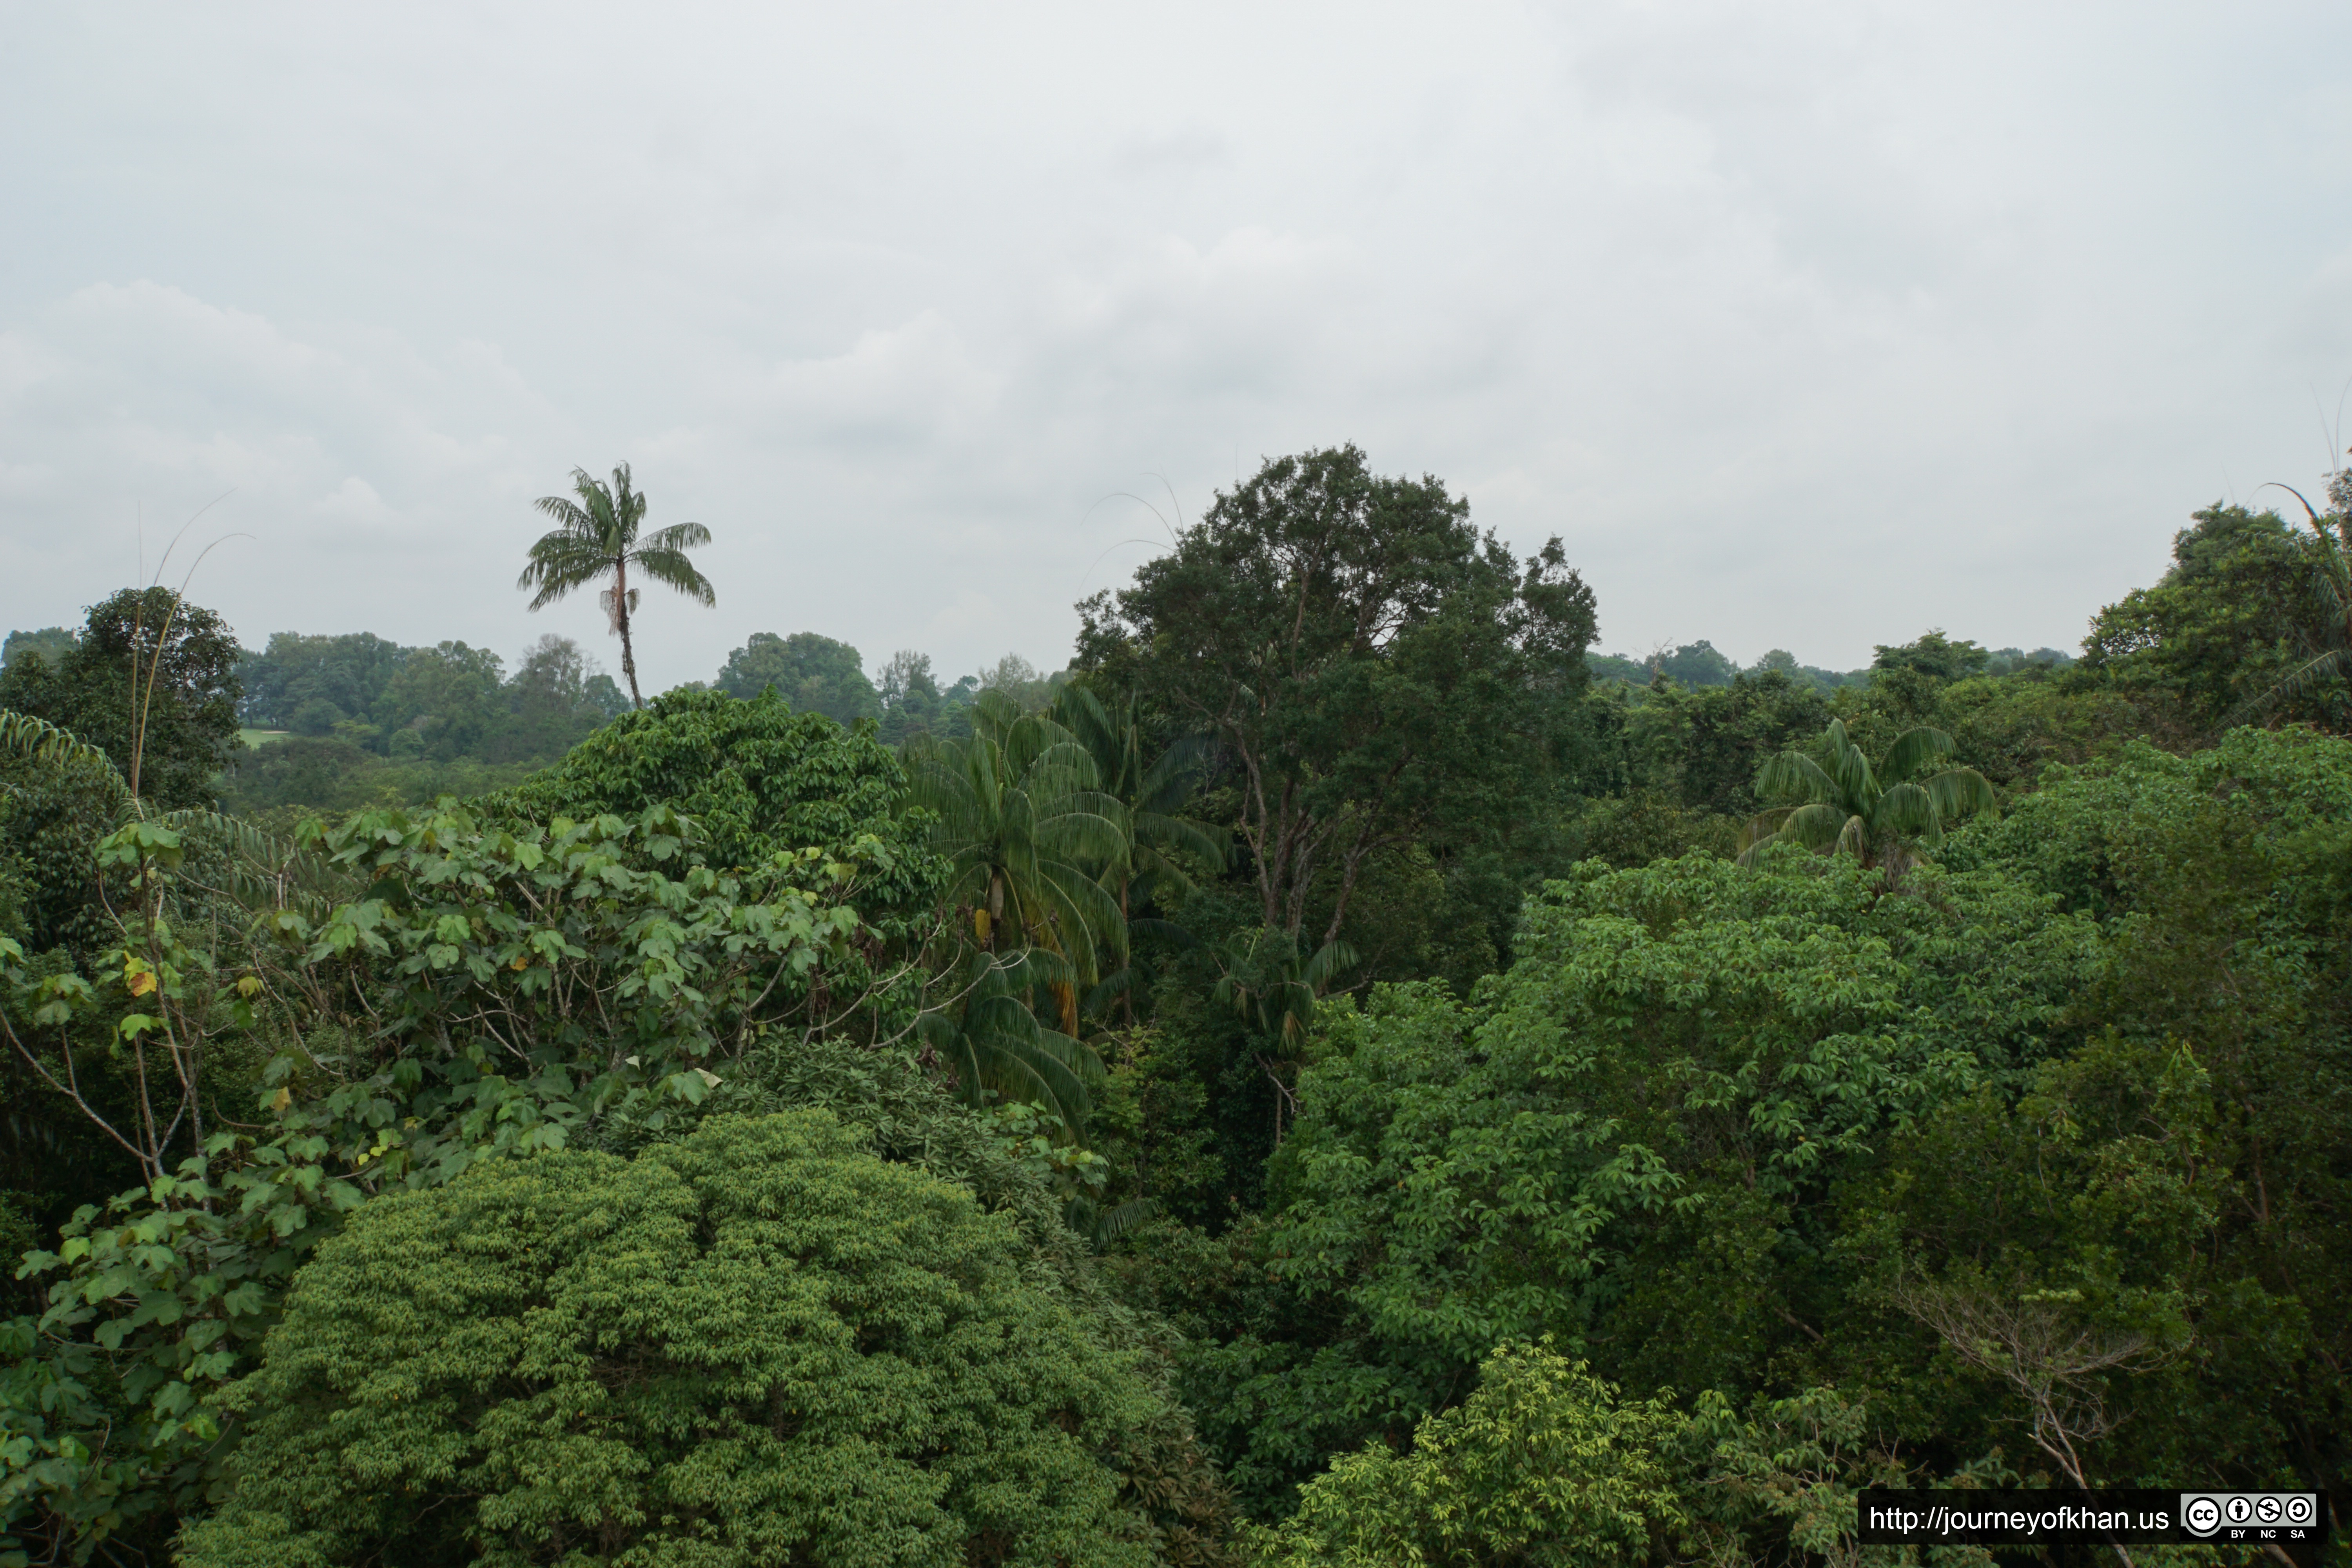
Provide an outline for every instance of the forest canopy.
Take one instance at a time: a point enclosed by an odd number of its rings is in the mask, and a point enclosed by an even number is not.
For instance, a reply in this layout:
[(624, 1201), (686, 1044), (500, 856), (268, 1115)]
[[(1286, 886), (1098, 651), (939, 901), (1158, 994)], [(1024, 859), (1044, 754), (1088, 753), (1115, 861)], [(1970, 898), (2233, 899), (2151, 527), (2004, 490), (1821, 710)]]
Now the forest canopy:
[(752, 632), (708, 682), (639, 691), (637, 578), (709, 603), (698, 524), (654, 528), (627, 465), (550, 499), (523, 588), (603, 591), (625, 679), (558, 635), (508, 658), (478, 643), (279, 631), (247, 648), (217, 614), (160, 585), (7, 637), (0, 669), (0, 1233), (20, 1260), (0, 1324), (0, 1563), (1467, 1563), (1855, 1565), (1862, 1487), (2352, 1490), (2352, 480), (2299, 519), (2216, 505), (2191, 516), (2162, 578), (2092, 614), (2079, 654), (1904, 626), (1853, 671), (1687, 642), (1637, 657), (1601, 652), (1607, 598), (1564, 535), (1516, 553), (1437, 476), (1390, 476), (1347, 446), (1269, 459), (1124, 584), (1089, 598), (1066, 659), (1004, 658), (950, 680), (913, 648), (877, 662), (818, 631)]

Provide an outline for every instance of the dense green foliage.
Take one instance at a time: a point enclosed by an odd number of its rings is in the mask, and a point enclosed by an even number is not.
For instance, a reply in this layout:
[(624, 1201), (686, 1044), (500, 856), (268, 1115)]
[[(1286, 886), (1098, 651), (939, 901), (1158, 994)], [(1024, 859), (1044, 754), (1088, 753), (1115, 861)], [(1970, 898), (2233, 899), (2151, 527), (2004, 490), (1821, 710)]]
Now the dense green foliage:
[(313, 738), (332, 736), (390, 757), (545, 762), (560, 755), (595, 725), (625, 710), (626, 700), (573, 641), (549, 634), (530, 648), (510, 678), (498, 655), (455, 641), (426, 648), (405, 648), (366, 633), (322, 637), (275, 633), (264, 652), (245, 654), (236, 670), (244, 690), (240, 713), (247, 726)]
[(1898, 1480), (1904, 1468), (1890, 1454), (1872, 1448), (1862, 1407), (1825, 1388), (1784, 1400), (1759, 1399), (1739, 1413), (1716, 1394), (1700, 1394), (1686, 1410), (1664, 1396), (1637, 1402), (1548, 1347), (1505, 1343), (1481, 1367), (1478, 1385), (1458, 1407), (1423, 1422), (1406, 1453), (1377, 1442), (1341, 1457), (1304, 1489), (1297, 1514), (1259, 1539), (1261, 1562), (1285, 1568), (1326, 1564), (1616, 1564), (1651, 1561), (1770, 1562), (1848, 1557), (1856, 1490)]
[[(443, 795), (470, 796), (506, 788), (561, 757), (599, 726), (632, 709), (630, 700), (576, 642), (550, 633), (526, 650), (510, 674), (498, 654), (460, 642), (411, 649), (365, 633), (326, 637), (280, 633), (238, 658), (239, 713), (255, 744), (218, 790), (229, 808), (252, 815), (301, 807), (344, 811), (363, 807), (425, 805)], [(911, 735), (963, 736), (975, 694), (984, 689), (1003, 691), (1028, 705), (1047, 685), (1017, 658), (940, 689), (926, 656), (902, 651), (879, 673), (879, 692), (859, 668), (857, 650), (808, 632), (780, 638), (763, 632), (735, 651), (710, 687), (692, 682), (679, 693), (713, 689), (749, 700), (772, 689), (788, 707), (848, 722), (877, 718), (880, 739), (894, 746)]]
[(2010, 1076), (2051, 1054), (2060, 1009), (2092, 962), (2090, 929), (1996, 881), (1882, 899), (1874, 875), (1849, 859), (1764, 878), (1708, 856), (1616, 873), (1589, 864), (1531, 903), (1514, 968), (1469, 1007), (1429, 984), (1376, 990), (1368, 1007), (1328, 1025), (1328, 1055), (1302, 1076), (1297, 1126), (1276, 1160), (1270, 1219), (1252, 1246), (1284, 1286), (1236, 1324), (1246, 1331), (1202, 1354), (1198, 1372), (1243, 1425), (1225, 1436), (1243, 1495), (1267, 1497), (1369, 1433), (1403, 1429), (1449, 1399), (1493, 1344), (1555, 1333), (1594, 1349), (1609, 1373), (1644, 1386), (1735, 1387), (1750, 1365), (1841, 1294), (1844, 1277), (1822, 1270), (1828, 1195), (1885, 1133), (1985, 1076)]
[(673, 805), (699, 825), (704, 853), (718, 866), (752, 865), (775, 853), (812, 845), (846, 844), (867, 834), (902, 836), (895, 806), (905, 780), (897, 760), (879, 744), (816, 713), (796, 713), (772, 693), (744, 702), (716, 692), (672, 692), (600, 730), (560, 762), (498, 799), (498, 805), (545, 821), (556, 816), (635, 815), (660, 804)]
[(1112, 1450), (1149, 1409), (1145, 1388), (1062, 1302), (1024, 1280), (1022, 1246), (1010, 1216), (984, 1213), (967, 1190), (879, 1160), (822, 1112), (755, 1120), (720, 1119), (635, 1160), (566, 1151), (484, 1167), (448, 1185), (370, 1203), (306, 1269), (260, 1369), (223, 1403), (258, 1411), (235, 1462), (231, 1501), (186, 1538), (189, 1568), (358, 1562), (547, 1563), (595, 1559), (724, 1568), (779, 1563), (1147, 1564), (1145, 1521), (1121, 1510)]
[(1234, 777), (1238, 830), (1248, 849), (1264, 925), (1301, 938), (1321, 869), (1338, 874), (1317, 942), (1338, 937), (1357, 883), (1373, 856), (1412, 841), (1464, 850), (1482, 846), (1496, 824), (1550, 797), (1589, 675), (1582, 660), (1594, 632), (1593, 599), (1554, 540), (1523, 564), (1469, 522), (1466, 507), (1436, 481), (1378, 479), (1351, 447), (1275, 460), (1214, 504), (1169, 554), (1139, 569), (1134, 587), (1087, 602), (1081, 666), (1216, 738)]
[(1506, 1343), (1486, 1361), (1476, 1390), (1459, 1407), (1423, 1422), (1406, 1453), (1377, 1442), (1339, 1458), (1305, 1489), (1298, 1512), (1277, 1531), (1264, 1559), (1286, 1568), (1325, 1563), (1509, 1562), (1550, 1565), (1621, 1563), (1646, 1560), (1657, 1537), (1686, 1521), (1659, 1449), (1680, 1423), (1665, 1401), (1621, 1405), (1611, 1388), (1553, 1354)]
[[(543, 638), (513, 672), (479, 647), (283, 635), (243, 656), (216, 619), (155, 589), (108, 600), (82, 632), (10, 638), (0, 710), (0, 1236), (25, 1256), (0, 1342), (0, 1562), (558, 1563), (1855, 1563), (1854, 1491), (1870, 1484), (2352, 1489), (2352, 784), (2343, 475), (2308, 530), (2232, 508), (2198, 513), (2163, 581), (2100, 613), (2080, 662), (1927, 632), (1844, 674), (1690, 644), (1641, 661), (1595, 654), (1598, 606), (1559, 543), (1514, 560), (1435, 479), (1381, 478), (1347, 447), (1269, 461), (1123, 588), (1087, 601), (1073, 667), (1051, 676), (1016, 656), (949, 684), (909, 650), (868, 678), (855, 649), (813, 634), (752, 636), (719, 678), (632, 706), (563, 638)], [(582, 482), (536, 567), (542, 591), (609, 580), (617, 630), (649, 545), (628, 477)]]
[[(2315, 538), (2291, 528), (2275, 513), (2218, 506), (2195, 513), (2195, 526), (2175, 536), (2174, 564), (2158, 584), (2134, 592), (2099, 615), (2085, 643), (2085, 665), (2127, 693), (2148, 700), (2171, 718), (2158, 739), (2209, 741), (2246, 705), (2322, 651), (2330, 630), (2323, 604), (2313, 593), (2312, 574), (2329, 536), (2322, 530)], [(2301, 693), (2282, 704), (2277, 716), (2328, 722), (2341, 730), (2351, 700), (2339, 684)]]
[(91, 608), (80, 636), (54, 666), (39, 657), (14, 660), (0, 674), (0, 709), (35, 716), (74, 731), (88, 743), (105, 752), (139, 792), (168, 808), (197, 805), (213, 799), (216, 776), (233, 761), (236, 736), (236, 642), (217, 614), (183, 601), (168, 589), (124, 590)]
[(23, 658), (37, 656), (53, 667), (61, 663), (65, 655), (71, 651), (79, 638), (76, 627), (52, 626), (35, 630), (10, 631), (0, 644), (0, 668)]

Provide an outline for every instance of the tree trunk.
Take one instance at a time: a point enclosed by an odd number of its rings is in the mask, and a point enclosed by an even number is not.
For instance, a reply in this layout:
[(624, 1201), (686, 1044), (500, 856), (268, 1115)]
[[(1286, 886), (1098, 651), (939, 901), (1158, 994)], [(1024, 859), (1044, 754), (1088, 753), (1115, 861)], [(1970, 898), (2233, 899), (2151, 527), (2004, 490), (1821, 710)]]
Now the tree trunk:
[(642, 710), (644, 706), (635, 667), (629, 621), (625, 556), (615, 561), (614, 616), (623, 647), (622, 664), (635, 709)]

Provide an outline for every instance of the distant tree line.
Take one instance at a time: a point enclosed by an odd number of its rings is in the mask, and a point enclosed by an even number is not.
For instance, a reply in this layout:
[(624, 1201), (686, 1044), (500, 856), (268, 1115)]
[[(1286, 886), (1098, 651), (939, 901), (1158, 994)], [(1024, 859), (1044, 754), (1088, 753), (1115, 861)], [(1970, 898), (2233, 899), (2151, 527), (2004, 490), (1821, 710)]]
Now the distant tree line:
[(336, 736), (380, 755), (446, 759), (463, 755), (500, 762), (558, 756), (589, 730), (626, 710), (627, 702), (612, 679), (572, 639), (548, 634), (530, 647), (509, 677), (499, 654), (458, 640), (410, 648), (365, 632), (335, 636), (273, 635), (263, 651), (244, 655), (236, 670), (243, 691), (239, 714), (248, 727), (312, 737)]
[(2074, 663), (2074, 655), (2051, 647), (1986, 649), (1971, 640), (1948, 641), (1938, 629), (1915, 644), (1898, 647), (1880, 647), (1871, 667), (1843, 672), (1801, 664), (1787, 649), (1771, 649), (1745, 668), (1705, 639), (1640, 657), (1593, 652), (1586, 657), (1595, 680), (1645, 688), (1664, 679), (1687, 688), (1727, 687), (1741, 677), (1779, 672), (1797, 686), (1823, 693), (1868, 685), (1876, 671), (1899, 664), (1923, 668), (1947, 680), (1979, 675), (1999, 677), (2032, 666), (2062, 670)]

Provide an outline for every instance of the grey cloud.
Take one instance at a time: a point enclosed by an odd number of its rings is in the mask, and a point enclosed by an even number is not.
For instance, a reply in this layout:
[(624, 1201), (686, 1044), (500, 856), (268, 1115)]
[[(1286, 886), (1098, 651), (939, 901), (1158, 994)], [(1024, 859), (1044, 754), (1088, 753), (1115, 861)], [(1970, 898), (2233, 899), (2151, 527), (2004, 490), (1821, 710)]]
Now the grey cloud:
[(2333, 78), (2352, 19), (2316, 3), (2239, 11), (1695, 2), (1681, 5), (1215, 6), (1150, 16), (1046, 7), (410, 7), (358, 17), (290, 6), (201, 17), (167, 8), (25, 15), (0, 65), (0, 200), (40, 238), (0, 264), (0, 624), (49, 624), (127, 578), (133, 514), (175, 519), (234, 486), (207, 522), (260, 536), (200, 589), (252, 639), (288, 626), (521, 645), (548, 628), (599, 637), (593, 605), (527, 616), (510, 585), (539, 494), (629, 458), (661, 518), (709, 523), (719, 612), (656, 603), (644, 659), (654, 683), (707, 676), (750, 630), (818, 629), (881, 658), (916, 645), (959, 670), (1013, 648), (1048, 667), (1066, 654), (1073, 599), (1130, 564), (1157, 522), (1111, 494), (1167, 480), (1188, 514), (1262, 454), (1354, 438), (1386, 469), (1444, 474), (1522, 547), (1557, 530), (1596, 585), (1612, 647), (1693, 638), (1845, 666), (1928, 625), (2020, 646), (2070, 641), (2098, 604), (2152, 576), (2189, 507), (2320, 462), (2310, 390), (2352, 374), (2352, 228), (2335, 156), (2352, 100)]

